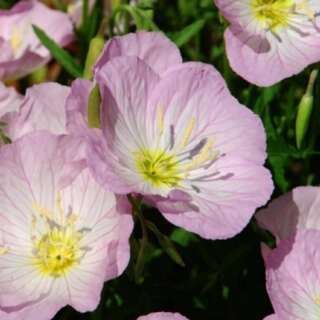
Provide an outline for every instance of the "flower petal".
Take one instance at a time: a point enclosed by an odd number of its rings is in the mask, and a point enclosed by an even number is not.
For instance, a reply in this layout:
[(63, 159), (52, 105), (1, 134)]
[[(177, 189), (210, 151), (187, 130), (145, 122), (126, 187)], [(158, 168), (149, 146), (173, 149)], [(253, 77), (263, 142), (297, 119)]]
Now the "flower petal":
[(318, 244), (320, 240), (320, 230), (301, 230), (285, 240), (280, 241), (278, 247), (268, 256), (266, 266), (267, 290), (276, 314), (281, 319), (294, 320), (303, 319), (318, 320), (320, 312), (319, 298), (320, 288), (320, 281), (318, 268), (320, 261), (320, 253)]
[(182, 58), (178, 49), (174, 43), (172, 42), (160, 32), (149, 32), (141, 31), (139, 32), (115, 37), (108, 41), (100, 57), (96, 64), (95, 69), (97, 71), (103, 67), (109, 60), (119, 56), (127, 56), (138, 57), (151, 67), (157, 74), (161, 75), (172, 66), (182, 63)]
[(187, 318), (177, 313), (163, 312), (155, 312), (157, 313), (152, 313), (144, 316), (140, 316), (137, 320), (188, 320)]
[(261, 210), (257, 213), (256, 218), (260, 226), (272, 232), (278, 241), (284, 239), (293, 234), (300, 229), (320, 229), (320, 219), (319, 215), (320, 201), (320, 187), (298, 187), (287, 193), (277, 198), (270, 203), (267, 208)]
[(11, 123), (9, 129), (9, 134), (11, 139), (14, 140), (29, 132), (37, 130), (47, 130), (53, 133), (58, 134), (66, 133), (65, 107), (66, 99), (70, 91), (69, 87), (60, 85), (56, 83), (44, 83), (37, 85), (35, 85), (27, 90), (26, 95), (21, 105), (21, 109), (19, 113)]
[(134, 171), (129, 169), (135, 165), (132, 162), (132, 155), (140, 146), (145, 145), (147, 138), (145, 132), (147, 118), (145, 114), (148, 113), (147, 104), (147, 100), (159, 77), (143, 62), (139, 59), (134, 57), (119, 57), (113, 59), (104, 66), (97, 74), (97, 80), (100, 86), (103, 99), (102, 104), (102, 128), (106, 143), (99, 139), (99, 133), (94, 137), (91, 138), (91, 142), (88, 153), (88, 159), (89, 165), (92, 169), (97, 181), (116, 192), (121, 193), (127, 193), (134, 190), (133, 185), (140, 182)]

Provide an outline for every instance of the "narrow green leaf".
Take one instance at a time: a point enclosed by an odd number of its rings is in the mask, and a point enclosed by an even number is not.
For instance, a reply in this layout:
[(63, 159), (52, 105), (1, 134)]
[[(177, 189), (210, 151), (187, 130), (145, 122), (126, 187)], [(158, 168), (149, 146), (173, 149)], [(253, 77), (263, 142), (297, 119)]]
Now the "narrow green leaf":
[(75, 62), (73, 58), (68, 52), (63, 49), (41, 29), (33, 24), (33, 29), (35, 33), (43, 45), (49, 50), (52, 55), (72, 76), (77, 78), (82, 76), (82, 68)]
[(171, 34), (171, 38), (176, 44), (179, 48), (185, 44), (190, 41), (190, 39), (200, 32), (200, 31), (204, 26), (206, 22), (206, 19), (199, 19), (190, 25), (186, 27), (177, 33)]
[(156, 225), (149, 221), (146, 221), (146, 224), (149, 229), (153, 232), (162, 248), (173, 261), (179, 265), (185, 268), (185, 264), (183, 260), (170, 238), (160, 232), (156, 226)]

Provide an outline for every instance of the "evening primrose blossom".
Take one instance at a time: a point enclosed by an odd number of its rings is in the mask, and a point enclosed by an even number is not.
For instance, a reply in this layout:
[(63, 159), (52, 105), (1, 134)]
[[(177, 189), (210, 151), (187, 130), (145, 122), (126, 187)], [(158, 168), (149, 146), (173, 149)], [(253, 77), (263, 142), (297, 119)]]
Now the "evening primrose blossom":
[(44, 131), (36, 131), (0, 148), (0, 180), (1, 184), (0, 197), (0, 270), (0, 319), (51, 319), (60, 308), (70, 305), (80, 312), (92, 311), (97, 307), (104, 281), (111, 279), (122, 273), (129, 259), (129, 245), (128, 241), (133, 225), (128, 204), (126, 200), (102, 189), (93, 179), (82, 161), (72, 161), (72, 157), (77, 158), (73, 140), (67, 136), (56, 136)]
[(222, 78), (213, 67), (199, 63), (176, 64), (160, 75), (149, 66), (153, 65), (133, 56), (119, 57), (111, 59), (96, 72), (96, 80), (100, 86), (103, 102), (101, 113), (101, 131), (90, 137), (88, 145), (88, 164), (98, 182), (113, 192), (124, 194), (133, 192), (144, 195), (145, 200), (155, 205), (169, 221), (207, 238), (213, 239), (230, 237), (241, 231), (250, 219), (256, 208), (263, 205), (269, 199), (273, 186), (270, 174), (263, 166), (265, 158), (265, 134), (261, 122), (252, 112), (237, 102), (230, 94)]
[(71, 21), (66, 14), (57, 10), (53, 10), (36, 0), (24, 0), (17, 3), (9, 10), (0, 10), (0, 45), (1, 49), (0, 58), (0, 80), (10, 80), (19, 78), (25, 76), (46, 63), (50, 60), (51, 56), (50, 52), (42, 45), (32, 29), (32, 25), (36, 25), (42, 29), (56, 42), (61, 46), (65, 46), (71, 42), (73, 38), (73, 29)]
[(214, 0), (216, 4), (230, 24), (225, 33), (225, 40), (228, 59), (233, 70), (246, 80), (260, 86), (269, 86), (300, 72), (309, 65), (320, 60), (320, 2), (313, 0)]

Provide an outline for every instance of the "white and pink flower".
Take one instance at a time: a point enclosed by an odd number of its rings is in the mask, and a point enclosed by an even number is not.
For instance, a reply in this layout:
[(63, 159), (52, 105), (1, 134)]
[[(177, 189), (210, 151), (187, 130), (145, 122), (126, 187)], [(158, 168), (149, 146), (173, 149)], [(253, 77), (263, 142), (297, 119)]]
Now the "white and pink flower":
[(309, 65), (320, 61), (320, 2), (316, 0), (278, 0), (274, 1), (266, 0), (213, 0), (223, 15), (231, 23), (225, 33), (226, 52), (232, 69), (246, 80), (259, 86), (269, 86), (300, 72)]
[(97, 307), (104, 282), (121, 274), (129, 261), (129, 246), (128, 239), (132, 230), (133, 224), (128, 203), (125, 198), (119, 197), (101, 188), (91, 176), (84, 161), (78, 159), (78, 141), (66, 136), (57, 136), (45, 131), (36, 131), (22, 137), (11, 144), (0, 147), (0, 270), (0, 319), (51, 319), (60, 308), (69, 305), (81, 312), (92, 311)]

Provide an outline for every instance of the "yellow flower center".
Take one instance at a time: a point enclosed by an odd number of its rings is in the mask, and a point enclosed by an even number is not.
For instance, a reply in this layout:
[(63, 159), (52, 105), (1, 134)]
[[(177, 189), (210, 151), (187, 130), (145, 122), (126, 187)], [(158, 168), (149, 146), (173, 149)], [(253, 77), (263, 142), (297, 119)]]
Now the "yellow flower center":
[(59, 194), (56, 201), (56, 206), (55, 210), (51, 211), (34, 202), (33, 207), (36, 214), (33, 217), (32, 223), (31, 238), (33, 246), (31, 262), (43, 275), (54, 277), (60, 277), (77, 265), (78, 265), (85, 254), (91, 248), (81, 247), (81, 241), (83, 237), (83, 231), (78, 231), (75, 226), (78, 217), (69, 208), (69, 213), (65, 214), (61, 204), (61, 199)]
[(52, 230), (43, 236), (35, 243), (33, 260), (35, 264), (41, 272), (49, 276), (58, 277), (62, 275), (72, 267), (79, 263), (82, 253), (79, 245), (82, 235), (78, 232), (76, 232), (69, 227), (62, 229), (55, 226)]
[(182, 176), (179, 170), (179, 164), (177, 158), (172, 154), (166, 152), (162, 150), (140, 150), (136, 155), (135, 159), (138, 172), (142, 175), (144, 179), (154, 186), (159, 188), (166, 187), (173, 187), (177, 186), (182, 178)]
[(290, 15), (292, 14), (292, 10), (294, 5), (294, 0), (252, 0), (251, 5), (254, 16), (259, 21), (263, 28), (273, 30), (279, 27), (285, 27), (289, 25)]

